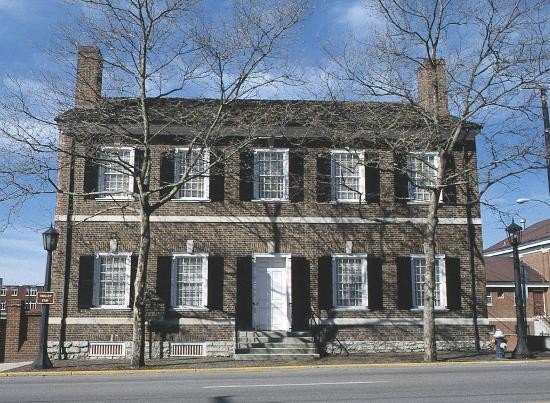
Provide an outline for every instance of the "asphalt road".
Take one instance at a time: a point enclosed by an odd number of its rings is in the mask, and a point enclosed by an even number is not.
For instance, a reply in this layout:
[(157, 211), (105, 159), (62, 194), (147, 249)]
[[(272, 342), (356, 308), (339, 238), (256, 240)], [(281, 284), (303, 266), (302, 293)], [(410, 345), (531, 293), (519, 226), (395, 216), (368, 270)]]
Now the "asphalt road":
[(245, 402), (362, 402), (366, 401), (425, 402), (439, 401), (460, 402), (550, 401), (550, 362), (509, 363), (497, 363), (491, 364), (471, 364), (424, 366), (322, 368), (254, 370), (250, 371), (175, 372), (158, 374), (102, 375), (39, 377), (12, 377), (0, 378), (0, 402), (201, 402), (222, 403)]

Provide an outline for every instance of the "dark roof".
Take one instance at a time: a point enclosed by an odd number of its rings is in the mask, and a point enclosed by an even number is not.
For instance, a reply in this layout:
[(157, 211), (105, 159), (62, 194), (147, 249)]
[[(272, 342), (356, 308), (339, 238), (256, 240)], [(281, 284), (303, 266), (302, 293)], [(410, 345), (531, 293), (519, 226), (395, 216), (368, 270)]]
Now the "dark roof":
[[(337, 127), (368, 130), (372, 131), (422, 127), (426, 127), (426, 115), (417, 107), (408, 104), (392, 102), (314, 101), (310, 100), (237, 100), (225, 107), (223, 126), (247, 125), (289, 127), (333, 128)], [(219, 108), (219, 99), (149, 98), (147, 104), (150, 109), (150, 122), (156, 124), (178, 124), (188, 126), (210, 125)], [(72, 109), (60, 115), (57, 120), (61, 125), (73, 122), (113, 124), (141, 124), (141, 119), (138, 106), (138, 98), (103, 98), (96, 108), (88, 109)], [(442, 118), (443, 124), (447, 123), (449, 126), (457, 120), (452, 117)], [(469, 124), (465, 126), (475, 131), (480, 129), (479, 125)]]
[[(546, 219), (538, 222), (528, 227), (522, 232), (522, 236), (521, 243), (526, 244), (546, 240), (550, 240), (550, 219)], [(510, 247), (509, 241), (505, 238), (484, 250), (484, 253), (488, 253), (502, 249), (506, 249)]]
[[(484, 261), (486, 273), (486, 281), (489, 283), (507, 283), (514, 282), (514, 273), (513, 258), (508, 256), (492, 256), (484, 258)], [(547, 283), (541, 274), (530, 266), (523, 262), (521, 262), (522, 267), (526, 270), (528, 283)]]

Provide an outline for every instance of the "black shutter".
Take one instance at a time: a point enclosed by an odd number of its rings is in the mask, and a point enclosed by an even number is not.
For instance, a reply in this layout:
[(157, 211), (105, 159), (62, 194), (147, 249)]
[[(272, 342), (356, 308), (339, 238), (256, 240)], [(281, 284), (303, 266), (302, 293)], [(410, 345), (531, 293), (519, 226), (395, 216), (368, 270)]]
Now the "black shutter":
[(366, 162), (365, 167), (365, 187), (366, 191), (365, 200), (368, 203), (380, 203), (380, 175), (379, 164), (375, 156), (370, 155), (366, 155), (365, 158)]
[(394, 175), (394, 187), (395, 197), (396, 201), (403, 203), (409, 201), (409, 179), (406, 170), (407, 165), (406, 160), (406, 155), (401, 154), (397, 154), (393, 157), (395, 158)]
[(253, 199), (254, 176), (254, 156), (252, 150), (240, 152), (240, 172), (239, 193), (239, 197), (241, 201), (249, 201)]
[(217, 160), (210, 169), (209, 197), (211, 201), (221, 202), (224, 201), (225, 175), (225, 163), (223, 159), (223, 151), (219, 150), (216, 152), (211, 154), (211, 158)]
[(172, 256), (160, 256), (157, 258), (157, 262), (156, 285), (157, 295), (164, 301), (167, 308), (171, 305), (171, 280), (172, 260)]
[(322, 203), (326, 203), (331, 201), (331, 161), (330, 154), (327, 152), (320, 154), (317, 158), (317, 164), (316, 187), (316, 192), (317, 202)]
[(447, 183), (443, 191), (443, 203), (451, 205), (456, 205), (457, 201), (457, 187), (456, 183), (458, 178), (454, 177), (456, 173), (456, 165), (454, 157), (452, 153), (447, 154), (446, 163), (446, 178), (452, 177), (445, 183)]
[(237, 309), (236, 316), (237, 328), (240, 330), (252, 329), (252, 256), (237, 257)]
[(86, 308), (90, 308), (93, 304), (93, 289), (94, 267), (94, 256), (90, 255), (86, 255), (84, 256), (80, 256), (79, 265), (78, 299), (78, 308), (81, 309)]
[(397, 269), (398, 289), (398, 307), (401, 309), (411, 309), (412, 305), (412, 289), (411, 266), (411, 257), (397, 257), (396, 260)]
[(132, 254), (131, 259), (130, 280), (130, 296), (129, 307), (133, 307), (135, 296), (135, 288), (134, 284), (135, 284), (137, 270), (138, 260), (139, 256), (136, 254)]
[(383, 285), (382, 264), (382, 260), (377, 257), (367, 257), (367, 270), (368, 292), (368, 307), (373, 310), (378, 309), (383, 309)]
[(333, 295), (332, 272), (332, 256), (323, 256), (318, 259), (318, 297), (319, 309), (330, 310), (333, 306)]
[(446, 284), (447, 308), (451, 310), (461, 310), (461, 287), (460, 264), (460, 259), (455, 257), (445, 257)]
[[(174, 176), (175, 170), (174, 159), (175, 155), (173, 150), (165, 152), (161, 153), (160, 170), (160, 187), (168, 185), (173, 184), (175, 179)], [(169, 193), (171, 189), (167, 188), (160, 192), (160, 197), (163, 198)]]
[(223, 311), (223, 301), (224, 279), (224, 261), (222, 256), (209, 256), (208, 261), (208, 308), (211, 310), (219, 310)]
[(310, 296), (310, 265), (308, 260), (304, 257), (297, 257), (293, 256), (291, 259), (291, 273), (292, 295), (292, 329), (295, 331), (307, 330), (309, 326)]
[[(97, 162), (93, 158), (93, 154), (90, 150), (89, 153), (85, 156), (84, 165), (84, 185), (83, 189), (84, 193), (92, 193), (98, 191), (99, 175), (99, 166)], [(98, 197), (95, 195), (85, 196), (88, 198), (93, 198)]]
[(292, 149), (289, 152), (289, 197), (291, 202), (300, 202), (304, 201), (304, 154), (302, 150)]
[[(138, 183), (141, 172), (142, 165), (144, 158), (144, 150), (140, 149), (135, 149), (134, 152), (134, 165), (133, 176), (134, 188), (133, 190), (135, 194), (139, 193), (138, 187), (137, 183)], [(147, 188), (143, 190), (147, 191)]]

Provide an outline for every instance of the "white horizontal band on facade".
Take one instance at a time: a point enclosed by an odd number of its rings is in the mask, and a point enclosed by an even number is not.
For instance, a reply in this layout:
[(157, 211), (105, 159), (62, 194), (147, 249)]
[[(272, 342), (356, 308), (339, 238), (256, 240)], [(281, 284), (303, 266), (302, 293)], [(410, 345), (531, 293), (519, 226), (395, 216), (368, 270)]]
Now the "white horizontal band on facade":
[[(150, 218), (150, 222), (167, 223), (262, 223), (271, 224), (275, 223), (282, 224), (366, 224), (395, 223), (426, 224), (428, 219), (422, 218), (383, 218), (365, 219), (358, 217), (296, 217), (290, 216), (278, 217), (256, 216), (191, 216), (155, 215)], [(74, 215), (71, 222), (139, 222), (141, 218), (137, 215)], [(442, 225), (468, 225), (467, 218), (439, 218), (438, 223)], [(56, 215), (55, 220), (59, 222), (63, 222), (67, 221), (67, 215)], [(471, 222), (475, 225), (481, 225), (481, 218), (474, 218)]]
[[(386, 318), (382, 319), (378, 318), (328, 318), (320, 320), (322, 325), (349, 326), (415, 326), (422, 325), (423, 321), (421, 318), (413, 318), (409, 319), (405, 318)], [(436, 325), (473, 325), (473, 318), (435, 318)], [(489, 325), (489, 320), (486, 318), (478, 318), (477, 323), (479, 325)]]
[[(505, 322), (516, 322), (517, 318), (515, 317), (492, 317), (488, 320), (492, 323)], [(533, 322), (538, 319), (532, 317), (529, 317), (525, 318), (527, 322)]]
[[(491, 283), (487, 283), (485, 288), (510, 288), (514, 289), (515, 288), (515, 284), (507, 284)], [(525, 286), (528, 288), (549, 288), (549, 284), (543, 283), (539, 283), (541, 284), (529, 284)]]
[[(132, 318), (114, 317), (70, 317), (66, 319), (66, 325), (132, 325)], [(236, 322), (232, 319), (220, 318), (207, 319), (197, 318), (177, 318), (179, 319), (160, 321), (171, 324), (188, 325), (199, 325), (206, 326), (227, 325), (234, 326)], [(61, 325), (61, 317), (53, 317), (49, 319), (49, 324), (54, 325)]]

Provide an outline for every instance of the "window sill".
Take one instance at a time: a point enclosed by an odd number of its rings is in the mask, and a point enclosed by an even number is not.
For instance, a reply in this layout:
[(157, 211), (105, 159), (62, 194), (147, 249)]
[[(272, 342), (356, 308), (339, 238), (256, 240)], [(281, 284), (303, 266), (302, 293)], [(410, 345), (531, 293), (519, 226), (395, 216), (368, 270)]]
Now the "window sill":
[(203, 202), (207, 203), (212, 201), (211, 200), (210, 198), (173, 198), (169, 201), (173, 202), (182, 203), (192, 203)]
[(251, 202), (256, 203), (264, 203), (283, 204), (290, 203), (290, 200), (288, 199), (252, 199)]
[[(440, 308), (436, 307), (435, 309), (434, 307), (434, 312), (448, 312), (451, 311), (447, 308)], [(410, 311), (413, 312), (422, 312), (425, 310), (422, 308), (411, 308)]]
[(122, 306), (93, 306), (88, 309), (95, 310), (109, 310), (124, 311), (128, 311), (128, 312), (132, 310), (130, 307)]
[(203, 312), (208, 311), (208, 308), (206, 307), (171, 307), (170, 306), (169, 311), (176, 312), (191, 312), (198, 311)]
[(128, 201), (132, 201), (136, 200), (132, 197), (97, 197), (93, 200), (101, 202), (112, 202)]
[(335, 312), (355, 311), (362, 311), (367, 312), (371, 310), (366, 306), (352, 306), (350, 307), (333, 307), (331, 310)]

